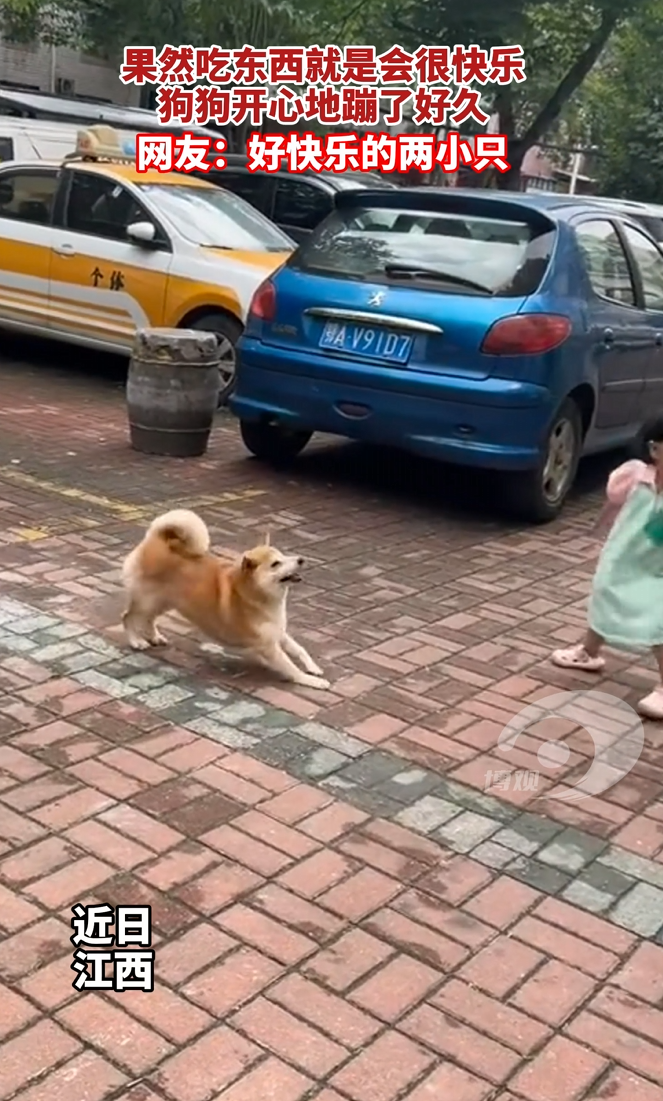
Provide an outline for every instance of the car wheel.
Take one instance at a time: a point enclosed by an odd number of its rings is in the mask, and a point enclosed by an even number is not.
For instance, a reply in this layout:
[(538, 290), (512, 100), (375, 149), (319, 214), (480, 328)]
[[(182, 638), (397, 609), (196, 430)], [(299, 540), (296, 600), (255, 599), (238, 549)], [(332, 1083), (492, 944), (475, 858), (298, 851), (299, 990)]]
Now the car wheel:
[(648, 441), (649, 437), (649, 431), (652, 426), (652, 421), (658, 418), (663, 412), (663, 410), (659, 409), (655, 411), (654, 417), (650, 418), (642, 425), (637, 434), (627, 445), (625, 449), (626, 455), (628, 459), (636, 459), (642, 461), (649, 462), (650, 459)]
[(574, 482), (581, 453), (583, 434), (580, 411), (572, 399), (567, 399), (558, 410), (549, 429), (538, 466), (534, 470), (511, 476), (509, 487), (509, 497), (512, 508), (520, 517), (535, 523), (546, 523), (557, 517), (561, 511), (569, 491)]
[(216, 333), (218, 339), (220, 359), (219, 370), (219, 384), (218, 407), (225, 406), (235, 386), (236, 372), (236, 346), (242, 331), (240, 323), (226, 314), (220, 312), (207, 314), (197, 319), (188, 327), (193, 329)]
[(311, 439), (313, 433), (309, 431), (298, 430), (291, 430), (277, 424), (258, 421), (249, 421), (241, 420), (240, 425), (240, 433), (245, 446), (259, 460), (273, 464), (285, 463), (295, 458), (301, 452)]

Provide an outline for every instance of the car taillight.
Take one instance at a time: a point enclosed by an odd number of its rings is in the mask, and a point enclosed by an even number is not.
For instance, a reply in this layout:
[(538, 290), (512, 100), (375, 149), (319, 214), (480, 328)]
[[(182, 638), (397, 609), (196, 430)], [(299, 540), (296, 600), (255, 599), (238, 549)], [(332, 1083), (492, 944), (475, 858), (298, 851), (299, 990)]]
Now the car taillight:
[(251, 302), (249, 313), (252, 318), (256, 318), (263, 321), (272, 321), (276, 314), (276, 297), (274, 285), (269, 279), (260, 285), (255, 292)]
[(495, 323), (489, 330), (484, 339), (481, 350), (484, 354), (495, 355), (525, 355), (538, 354), (550, 351), (562, 344), (570, 334), (572, 326), (568, 318), (560, 315), (546, 314), (529, 314), (506, 317)]

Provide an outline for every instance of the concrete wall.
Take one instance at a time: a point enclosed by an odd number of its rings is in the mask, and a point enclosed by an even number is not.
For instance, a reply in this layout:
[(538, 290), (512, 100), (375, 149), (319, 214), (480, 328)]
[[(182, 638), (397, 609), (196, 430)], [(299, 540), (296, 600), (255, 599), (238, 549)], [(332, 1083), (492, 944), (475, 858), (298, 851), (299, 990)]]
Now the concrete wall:
[(44, 45), (18, 46), (6, 44), (0, 38), (0, 87), (23, 86), (24, 90), (32, 90), (47, 93), (56, 90), (55, 81), (59, 78), (74, 81), (74, 96), (102, 99), (124, 106), (138, 106), (140, 90), (134, 86), (125, 86), (118, 79), (116, 66), (105, 61), (64, 47), (52, 48)]

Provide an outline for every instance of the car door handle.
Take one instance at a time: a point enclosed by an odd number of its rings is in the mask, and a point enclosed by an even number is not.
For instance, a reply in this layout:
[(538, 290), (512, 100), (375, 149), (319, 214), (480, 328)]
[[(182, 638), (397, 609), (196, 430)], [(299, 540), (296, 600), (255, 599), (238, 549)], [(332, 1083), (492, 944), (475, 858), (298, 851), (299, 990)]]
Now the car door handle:
[(612, 329), (606, 328), (603, 335), (603, 341), (606, 346), (611, 346), (614, 342), (614, 333)]
[(66, 243), (58, 246), (54, 246), (54, 250), (58, 255), (65, 256), (75, 256), (76, 254), (74, 247), (71, 245)]

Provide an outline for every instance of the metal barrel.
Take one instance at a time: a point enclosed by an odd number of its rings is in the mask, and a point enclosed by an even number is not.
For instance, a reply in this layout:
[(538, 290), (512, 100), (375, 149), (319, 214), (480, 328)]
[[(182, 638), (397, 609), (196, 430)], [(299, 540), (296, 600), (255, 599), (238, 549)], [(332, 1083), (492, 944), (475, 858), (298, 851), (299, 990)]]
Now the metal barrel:
[(215, 334), (193, 330), (147, 328), (138, 331), (134, 341), (126, 388), (126, 397), (131, 446), (136, 450), (148, 454), (176, 457), (195, 457), (205, 453), (217, 407), (219, 384), (219, 361), (218, 342)]

